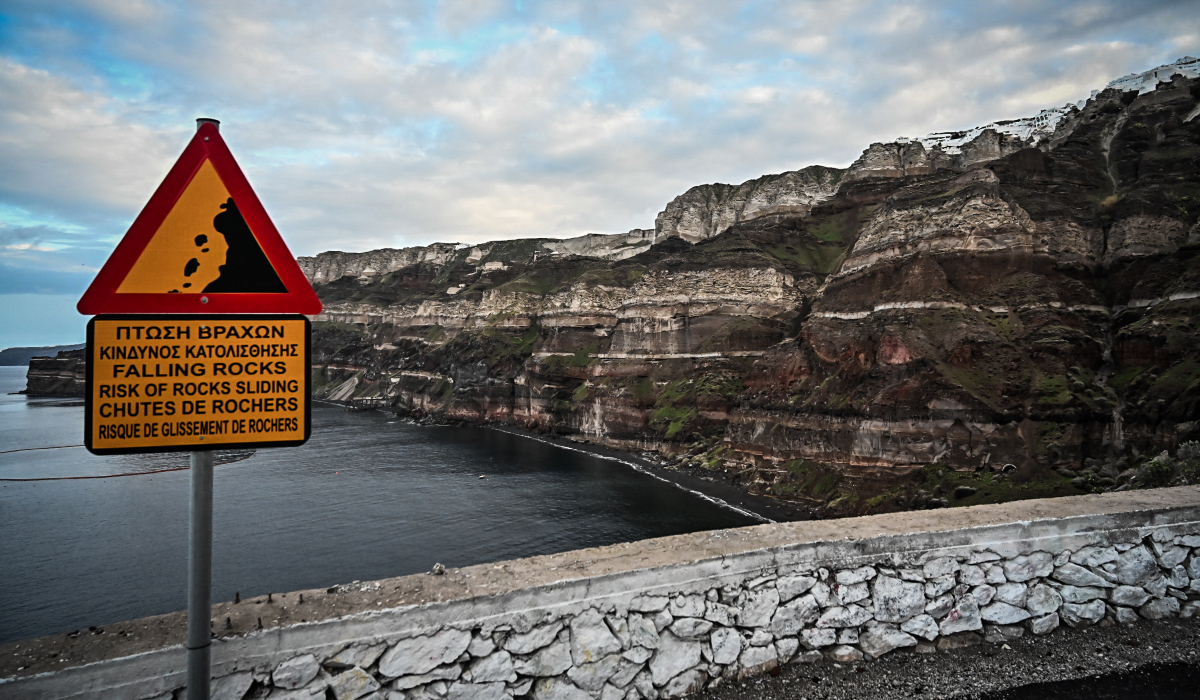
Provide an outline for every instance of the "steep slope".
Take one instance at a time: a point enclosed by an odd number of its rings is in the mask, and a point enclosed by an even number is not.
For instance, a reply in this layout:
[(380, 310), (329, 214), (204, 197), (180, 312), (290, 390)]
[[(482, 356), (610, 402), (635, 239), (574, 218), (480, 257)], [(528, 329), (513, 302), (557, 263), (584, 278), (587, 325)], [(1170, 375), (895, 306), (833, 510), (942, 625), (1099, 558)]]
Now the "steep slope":
[(701, 186), (678, 198), (660, 216), (652, 246), (625, 259), (548, 253), (542, 240), (499, 242), (427, 255), (380, 275), (350, 266), (342, 277), (309, 272), (327, 306), (316, 327), (315, 376), (321, 396), (445, 420), (505, 422), (661, 455), (761, 493), (806, 502), (823, 515), (972, 503), (1123, 487), (1141, 459), (1200, 436), (1200, 118), (1200, 81), (1178, 73), (1149, 91), (1111, 89), (1024, 125), (994, 125), (959, 136), (872, 145), (848, 171), (810, 168), (733, 187)]

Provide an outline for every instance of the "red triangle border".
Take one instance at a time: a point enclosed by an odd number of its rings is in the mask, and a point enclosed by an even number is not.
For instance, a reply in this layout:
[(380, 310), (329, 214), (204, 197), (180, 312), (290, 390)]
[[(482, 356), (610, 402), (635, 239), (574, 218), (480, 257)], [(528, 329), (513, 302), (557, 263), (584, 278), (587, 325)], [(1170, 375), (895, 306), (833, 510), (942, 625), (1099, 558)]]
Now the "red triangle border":
[[(185, 314), (229, 314), (282, 313), (314, 315), (322, 311), (323, 305), (281, 237), (219, 133), (215, 124), (203, 123), (175, 164), (137, 217), (77, 304), (77, 310), (83, 315), (172, 313)], [(288, 292), (284, 293), (135, 294), (118, 294), (117, 290), (205, 160), (210, 161)]]

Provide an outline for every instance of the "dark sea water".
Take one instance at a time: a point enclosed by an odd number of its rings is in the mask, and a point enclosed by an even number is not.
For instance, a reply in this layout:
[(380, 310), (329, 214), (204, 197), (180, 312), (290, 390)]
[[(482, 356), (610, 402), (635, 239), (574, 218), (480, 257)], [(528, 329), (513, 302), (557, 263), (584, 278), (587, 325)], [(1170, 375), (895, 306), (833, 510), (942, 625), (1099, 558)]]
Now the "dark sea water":
[[(428, 571), (435, 562), (455, 567), (675, 534), (754, 524), (752, 519), (613, 460), (489, 429), (413, 426), (381, 412), (347, 412), (337, 407), (314, 404), (312, 440), (300, 448), (260, 450), (249, 458), (216, 467), (214, 481), (213, 601), (319, 587)], [(0, 481), (0, 643), (186, 608), (189, 471), (173, 471), (147, 475), (43, 481)], [(186, 466), (187, 453), (96, 457), (81, 447), (13, 452), (18, 449), (78, 445), (82, 442), (83, 408), (79, 400), (33, 399), (8, 394), (24, 388), (25, 367), (0, 367), (0, 452), (0, 479), (112, 475)]]

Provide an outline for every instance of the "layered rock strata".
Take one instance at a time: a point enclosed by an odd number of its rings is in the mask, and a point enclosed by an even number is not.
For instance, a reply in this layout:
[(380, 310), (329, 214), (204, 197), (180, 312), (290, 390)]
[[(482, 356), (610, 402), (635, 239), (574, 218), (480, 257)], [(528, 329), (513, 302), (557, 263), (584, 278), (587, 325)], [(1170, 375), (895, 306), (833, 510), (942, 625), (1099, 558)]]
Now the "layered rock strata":
[(851, 165), (843, 178), (850, 180), (877, 177), (906, 177), (932, 174), (940, 170), (964, 170), (978, 163), (983, 163), (1007, 156), (1034, 145), (1035, 141), (1001, 133), (993, 129), (986, 129), (960, 147), (951, 149), (944, 148), (939, 142), (928, 151), (921, 140), (907, 140), (891, 143), (874, 143)]
[[(824, 516), (1124, 488), (1141, 460), (1200, 436), (1200, 162), (1200, 80), (1177, 76), (1149, 92), (1107, 90), (1063, 114), (1032, 148), (985, 129), (996, 150), (964, 148), (945, 162), (920, 160), (915, 145), (879, 168), (857, 167), (827, 198), (790, 210), (746, 216), (712, 205), (688, 227), (718, 233), (690, 245), (681, 234), (662, 237), (645, 251), (620, 260), (568, 254), (545, 255), (541, 240), (499, 242), (456, 252), (443, 263), (420, 262), (367, 279), (356, 273), (316, 284), (327, 311), (316, 321), (317, 391), (330, 399), (387, 407), (412, 416), (471, 422), (499, 421), (630, 449), (645, 450), (763, 494), (802, 501)], [(750, 202), (761, 182), (726, 202)]]
[(319, 284), (350, 277), (366, 282), (373, 278), (397, 270), (424, 264), (438, 266), (449, 260), (460, 248), (457, 244), (437, 243), (428, 246), (399, 249), (383, 249), (361, 253), (349, 253), (338, 251), (325, 252), (313, 257), (299, 257), (298, 262), (302, 270), (312, 283)]
[(800, 170), (765, 176), (735, 186), (717, 183), (696, 186), (671, 201), (655, 219), (655, 232), (661, 236), (677, 236), (691, 242), (707, 239), (722, 233), (734, 224), (773, 214), (807, 214), (814, 205), (833, 197), (845, 170), (819, 166), (811, 166)]
[(77, 350), (59, 351), (55, 357), (34, 357), (30, 360), (27, 375), (27, 387), (22, 393), (31, 396), (84, 396), (86, 386), (86, 367), (85, 350)]
[(350, 277), (362, 284), (368, 284), (381, 276), (401, 270), (426, 271), (425, 281), (436, 279), (439, 273), (449, 268), (467, 266), (483, 271), (502, 270), (513, 264), (529, 264), (541, 257), (559, 255), (582, 256), (608, 260), (622, 260), (646, 251), (662, 236), (652, 229), (634, 229), (624, 234), (592, 234), (566, 239), (522, 239), (515, 241), (491, 242), (473, 246), (454, 243), (437, 243), (427, 246), (398, 249), (382, 249), (363, 253), (325, 252), (315, 256), (297, 258), (301, 269), (314, 284), (330, 283)]
[(634, 229), (624, 234), (589, 234), (575, 238), (556, 240), (547, 240), (542, 243), (544, 249), (556, 254), (575, 255), (611, 260), (622, 260), (646, 251), (662, 236), (653, 229)]

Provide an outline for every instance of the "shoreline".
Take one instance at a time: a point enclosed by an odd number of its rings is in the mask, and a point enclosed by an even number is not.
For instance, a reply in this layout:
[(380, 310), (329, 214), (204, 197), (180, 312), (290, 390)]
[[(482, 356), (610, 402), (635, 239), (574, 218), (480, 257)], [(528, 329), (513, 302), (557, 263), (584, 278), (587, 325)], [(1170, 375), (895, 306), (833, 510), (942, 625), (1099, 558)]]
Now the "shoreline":
[(693, 469), (683, 469), (667, 465), (634, 452), (568, 436), (552, 436), (539, 433), (507, 423), (477, 423), (455, 420), (442, 421), (430, 420), (428, 416), (418, 419), (389, 407), (355, 407), (351, 404), (313, 397), (313, 401), (350, 410), (374, 410), (390, 414), (419, 426), (472, 427), (499, 431), (561, 448), (587, 453), (605, 460), (617, 462), (635, 470), (675, 486), (715, 505), (739, 513), (760, 523), (793, 522), (821, 519), (806, 505), (752, 494), (742, 488), (721, 480), (717, 474), (709, 475)]
[(818, 519), (804, 506), (748, 493), (743, 489), (710, 476), (703, 476), (690, 470), (669, 467), (633, 452), (564, 436), (550, 437), (508, 424), (482, 424), (475, 426), (504, 432), (558, 447), (587, 453), (603, 459), (620, 463), (723, 507), (763, 523), (801, 521)]

